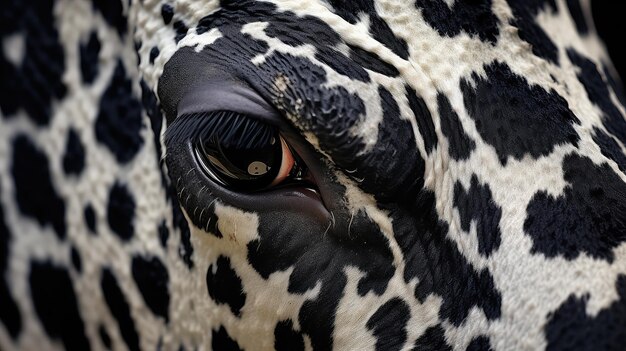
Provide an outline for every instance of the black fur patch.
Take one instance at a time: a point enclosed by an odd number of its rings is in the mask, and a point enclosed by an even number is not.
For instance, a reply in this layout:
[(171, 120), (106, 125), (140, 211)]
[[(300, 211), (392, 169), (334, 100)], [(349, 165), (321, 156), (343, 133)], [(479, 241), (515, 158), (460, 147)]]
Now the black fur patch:
[(77, 298), (72, 283), (72, 279), (65, 268), (56, 266), (49, 262), (31, 262), (29, 277), (30, 292), (35, 311), (46, 333), (53, 339), (59, 339), (67, 350), (90, 350), (90, 345), (85, 333), (85, 326), (78, 309)]
[(537, 85), (531, 85), (522, 77), (513, 73), (507, 65), (498, 61), (485, 66), (486, 78), (474, 73), (471, 78), (475, 83), (475, 87), (466, 79), (462, 79), (460, 84), (466, 108), (471, 118), (475, 120), (476, 127), (484, 141), (493, 146), (504, 166), (509, 156), (519, 160), (528, 154), (535, 158), (550, 154), (557, 145), (569, 143), (577, 146), (579, 137), (572, 125), (581, 123), (571, 111), (566, 100), (552, 90), (548, 91)]
[(378, 73), (391, 77), (396, 77), (400, 74), (396, 67), (386, 62), (381, 60), (377, 55), (363, 49), (359, 47), (354, 46), (350, 46), (350, 58), (359, 65), (365, 68)]
[(583, 85), (591, 102), (598, 106), (603, 113), (603, 123), (607, 131), (619, 139), (624, 144), (626, 144), (626, 119), (612, 101), (607, 82), (605, 82), (596, 65), (590, 60), (583, 56), (574, 49), (568, 49), (567, 52), (570, 59), (579, 69), (577, 76)]
[(103, 345), (104, 345), (106, 349), (111, 350), (112, 345), (112, 341), (109, 334), (104, 326), (105, 325), (100, 325), (98, 329), (98, 333), (101, 341)]
[(374, 39), (386, 46), (397, 55), (406, 60), (409, 56), (407, 43), (395, 35), (384, 19), (380, 17), (376, 11), (373, 0), (355, 0), (351, 1), (333, 0), (327, 2), (335, 9), (336, 14), (353, 24), (357, 23), (360, 14), (365, 14), (369, 16), (370, 25), (369, 30)]
[[(148, 86), (143, 79), (140, 81), (141, 91), (141, 101), (144, 109), (149, 118), (154, 138), (153, 138), (156, 154), (156, 159), (161, 161), (162, 157), (161, 132), (164, 118), (157, 100), (157, 98), (153, 91)], [(163, 168), (160, 167), (161, 183), (165, 189), (170, 187), (167, 177)], [(170, 191), (165, 192), (166, 199), (169, 199)]]
[(9, 282), (7, 278), (8, 265), (9, 261), (9, 253), (11, 238), (12, 235), (5, 222), (4, 216), (4, 212), (1, 202), (0, 204), (0, 320), (5, 326), (7, 331), (12, 338), (16, 339), (21, 331), (22, 325), (22, 318), (18, 307), (9, 289)]
[(453, 3), (452, 7), (442, 0), (417, 0), (414, 5), (421, 10), (425, 21), (432, 27), (438, 31), (441, 36), (454, 37), (458, 35), (463, 31), (471, 36), (478, 36), (481, 40), (495, 44), (499, 33), (498, 24), (498, 20), (491, 10), (492, 4), (491, 0), (457, 1)]
[(135, 203), (134, 199), (125, 185), (116, 182), (110, 189), (107, 210), (107, 220), (111, 229), (118, 237), (124, 241), (128, 241), (133, 237), (134, 233)]
[(612, 262), (614, 258), (613, 250), (626, 240), (626, 185), (607, 163), (597, 166), (588, 158), (573, 154), (564, 157), (563, 166), (564, 178), (569, 184), (557, 198), (543, 191), (536, 193), (527, 208), (527, 217), (524, 223), (524, 230), (533, 240), (532, 252), (540, 253), (548, 257), (562, 256), (569, 260), (576, 259), (580, 254), (584, 253), (595, 258)]
[(183, 21), (179, 20), (174, 22), (173, 27), (175, 29), (176, 33), (175, 39), (176, 43), (177, 43), (185, 37), (189, 29), (186, 24)]
[(84, 147), (77, 132), (73, 129), (69, 129), (68, 135), (63, 158), (63, 168), (65, 173), (69, 175), (80, 175), (85, 167), (85, 152)]
[(376, 339), (376, 350), (378, 351), (389, 350), (387, 351), (400, 350), (407, 340), (407, 334), (406, 327), (407, 323), (410, 318), (410, 310), (407, 304), (399, 298), (393, 298), (378, 308), (376, 312), (371, 316), (367, 322), (367, 328), (371, 330)]
[(139, 351), (139, 337), (133, 320), (130, 311), (130, 307), (123, 293), (118, 284), (117, 280), (111, 271), (107, 268), (102, 270), (101, 285), (102, 293), (112, 315), (118, 323), (119, 331), (129, 350), (134, 351)]
[(124, 8), (121, 0), (92, 0), (94, 6), (102, 15), (106, 22), (117, 30), (121, 38), (126, 34), (127, 30), (127, 19), (124, 14)]
[(361, 65), (352, 60), (339, 51), (325, 47), (318, 47), (315, 57), (318, 60), (327, 65), (336, 72), (346, 76), (353, 80), (357, 80), (363, 82), (370, 82), (370, 76)]
[(158, 229), (159, 240), (161, 244), (162, 247), (165, 248), (167, 247), (167, 243), (169, 236), (169, 229), (164, 219), (159, 226)]
[(99, 106), (99, 113), (95, 125), (95, 135), (97, 140), (107, 146), (119, 163), (127, 163), (136, 155), (143, 143), (140, 133), (142, 125), (141, 105), (134, 95), (132, 89), (132, 84), (131, 80), (127, 78), (125, 69), (121, 60), (118, 60), (117, 66), (110, 81), (109, 85), (102, 96)]
[(245, 305), (246, 297), (241, 280), (230, 264), (230, 259), (224, 256), (220, 256), (215, 264), (208, 266), (206, 277), (206, 282), (209, 296), (219, 304), (224, 304), (228, 305), (232, 313), (236, 316), (241, 316), (241, 308)]
[(80, 273), (82, 272), (82, 262), (79, 251), (77, 250), (75, 246), (72, 245), (70, 251), (70, 257), (72, 265), (77, 272)]
[(616, 162), (619, 168), (622, 172), (626, 173), (626, 156), (619, 145), (615, 139), (598, 128), (594, 128), (594, 132), (593, 139), (595, 143), (599, 146), (603, 155), (608, 158)]
[(173, 18), (174, 12), (174, 10), (172, 6), (168, 4), (163, 4), (161, 8), (161, 15), (165, 24), (170, 24)]
[(489, 338), (487, 336), (481, 335), (482, 336), (475, 337), (469, 344), (466, 349), (466, 351), (490, 351), (494, 350), (491, 347)]
[(418, 280), (415, 290), (415, 295), (422, 303), (429, 295), (434, 294), (442, 298), (442, 303), (439, 313), (440, 318), (444, 319), (457, 326), (462, 324), (471, 309), (476, 307), (482, 311), (488, 320), (493, 320), (499, 318), (501, 314), (501, 295), (494, 285), (494, 281), (488, 269), (476, 270), (464, 257), (458, 250), (456, 244), (447, 239), (448, 227), (447, 223), (440, 221), (435, 208), (435, 197), (433, 193), (423, 190), (416, 198), (415, 202), (409, 210), (399, 209), (392, 209), (392, 220), (395, 238), (403, 253), (406, 264), (404, 278), (407, 283), (414, 279)]
[(179, 204), (176, 196), (172, 196), (172, 201), (173, 223), (179, 230), (181, 238), (180, 237), (181, 242), (179, 248), (179, 255), (188, 268), (191, 269), (194, 267), (194, 263), (192, 257), (194, 251), (190, 241), (191, 233), (189, 228), (189, 224), (185, 218)]
[(426, 152), (430, 154), (437, 144), (437, 138), (433, 121), (432, 116), (423, 99), (418, 95), (414, 89), (407, 85), (406, 87), (406, 94), (409, 104), (409, 106), (413, 113), (416, 120), (421, 135), (424, 141)]
[(468, 158), (475, 147), (475, 142), (466, 134), (457, 114), (452, 107), (447, 97), (443, 93), (439, 93), (437, 98), (441, 123), (441, 130), (448, 140), (450, 156), (456, 160), (463, 160)]
[(56, 28), (53, 9), (55, 1), (51, 0), (31, 1), (15, 0), (3, 1), (2, 8), (0, 31), (0, 41), (11, 35), (24, 35), (25, 49), (24, 58), (19, 67), (13, 65), (0, 51), (0, 92), (0, 108), (4, 116), (11, 117), (20, 109), (24, 109), (34, 123), (40, 126), (46, 126), (52, 117), (52, 100), (65, 98), (67, 89), (63, 82), (62, 77), (66, 69), (65, 64), (64, 50), (59, 40), (59, 36)]
[(584, 35), (588, 34), (589, 30), (583, 11), (580, 0), (566, 0), (567, 7), (579, 33), (579, 34)]
[[(350, 157), (347, 149), (340, 154), (329, 151), (335, 162), (344, 169), (358, 170), (350, 175), (364, 180), (358, 185), (365, 191), (375, 195), (381, 201), (393, 199), (401, 202), (417, 193), (423, 187), (424, 162), (417, 149), (417, 145), (412, 127), (409, 121), (401, 119), (399, 107), (393, 95), (380, 85), (378, 92), (381, 99), (383, 114), (383, 119), (379, 124), (377, 141), (371, 151), (361, 156), (356, 156), (358, 152), (354, 150)], [(402, 159), (396, 159), (391, 155), (402, 155)], [(327, 150), (336, 150), (322, 143)]]
[(212, 330), (212, 343), (211, 345), (213, 350), (234, 351), (242, 351), (237, 342), (231, 338), (225, 328), (222, 325), (218, 331)]
[(603, 69), (604, 75), (623, 107), (626, 107), (626, 96), (622, 82), (619, 76), (611, 72), (606, 64), (603, 64)]
[(437, 326), (430, 327), (417, 339), (413, 349), (413, 351), (452, 351), (452, 347), (448, 344), (445, 337), (444, 330), (440, 325), (435, 325)]
[(155, 59), (159, 56), (160, 52), (159, 48), (155, 46), (151, 49), (149, 56), (149, 60), (150, 64), (154, 64)]
[(302, 334), (298, 332), (293, 329), (293, 322), (290, 320), (287, 320), (278, 322), (275, 328), (274, 333), (275, 340), (274, 347), (276, 351), (304, 351), (305, 347), (304, 340)]
[(80, 62), (80, 66), (83, 82), (89, 84), (93, 83), (99, 72), (99, 61), (98, 59), (101, 47), (101, 44), (96, 31), (93, 31), (91, 34), (87, 43), (79, 43)]
[(92, 234), (97, 234), (96, 227), (96, 217), (95, 212), (91, 204), (87, 204), (84, 209), (84, 216), (85, 222), (88, 228)]
[(15, 187), (15, 196), (19, 209), (23, 215), (37, 220), (40, 225), (52, 225), (59, 239), (64, 239), (66, 235), (65, 210), (65, 203), (56, 191), (53, 186), (47, 157), (44, 152), (40, 151), (26, 135), (19, 135), (13, 140), (12, 175)]
[(500, 246), (501, 238), (501, 233), (499, 225), (502, 213), (501, 208), (494, 202), (490, 188), (487, 184), (479, 184), (477, 176), (473, 175), (471, 179), (470, 189), (465, 190), (461, 183), (457, 182), (454, 189), (454, 206), (458, 208), (461, 224), (461, 229), (469, 233), (471, 221), (475, 221), (476, 228), (476, 232), (478, 239), (478, 249), (479, 253), (487, 257)]
[(620, 275), (617, 280), (617, 290), (619, 299), (606, 308), (601, 310), (595, 317), (589, 316), (586, 311), (589, 295), (579, 297), (572, 295), (555, 311), (549, 315), (549, 321), (544, 328), (548, 345), (546, 349), (550, 351), (555, 350), (622, 350), (626, 342), (626, 295), (626, 275)]
[(511, 24), (519, 28), (519, 35), (521, 39), (531, 44), (533, 53), (537, 56), (556, 64), (559, 64), (558, 53), (558, 49), (551, 39), (536, 21), (537, 14), (541, 11), (545, 11), (555, 13), (557, 9), (555, 0), (507, 0), (513, 12), (514, 17)]
[(156, 257), (149, 257), (134, 256), (132, 260), (131, 270), (133, 278), (147, 306), (154, 314), (163, 317), (167, 323), (169, 320), (169, 305), (170, 301), (169, 286), (169, 274), (164, 264)]

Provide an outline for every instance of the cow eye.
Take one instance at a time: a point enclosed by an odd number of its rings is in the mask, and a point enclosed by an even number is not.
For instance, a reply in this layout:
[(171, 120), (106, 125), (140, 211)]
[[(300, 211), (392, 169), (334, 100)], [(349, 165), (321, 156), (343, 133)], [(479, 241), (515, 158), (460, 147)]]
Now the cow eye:
[(292, 181), (297, 181), (304, 178), (307, 171), (305, 165), (281, 135), (278, 128), (262, 121), (240, 113), (229, 111), (217, 111), (194, 117), (203, 119), (197, 126), (197, 134), (192, 141), (195, 155), (203, 171), (214, 181), (232, 190), (246, 192), (252, 192), (266, 189)]

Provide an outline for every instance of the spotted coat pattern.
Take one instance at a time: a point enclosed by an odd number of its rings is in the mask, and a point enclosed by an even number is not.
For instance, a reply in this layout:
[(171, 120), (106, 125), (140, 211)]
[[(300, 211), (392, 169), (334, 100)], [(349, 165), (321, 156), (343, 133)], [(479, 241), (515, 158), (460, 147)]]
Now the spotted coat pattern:
[[(2, 4), (0, 28), (0, 349), (258, 350), (621, 350), (626, 342), (626, 112), (621, 84), (590, 20), (589, 1), (563, 0), (357, 0), (353, 1), (237, 0), (9, 0)], [(189, 132), (199, 125), (182, 113), (221, 110), (242, 112), (276, 126), (315, 175), (316, 190), (295, 186), (244, 194), (215, 182), (200, 169), (190, 148)]]

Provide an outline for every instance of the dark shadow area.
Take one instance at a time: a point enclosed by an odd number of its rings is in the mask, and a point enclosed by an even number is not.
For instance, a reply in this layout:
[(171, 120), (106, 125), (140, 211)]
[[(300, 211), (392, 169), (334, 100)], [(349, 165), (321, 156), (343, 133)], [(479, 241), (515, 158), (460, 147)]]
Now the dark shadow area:
[(596, 0), (592, 2), (592, 11), (597, 31), (601, 37), (605, 42), (612, 60), (623, 82), (626, 77), (626, 50), (624, 50), (624, 33), (626, 33), (626, 21), (624, 18), (623, 3), (619, 1)]

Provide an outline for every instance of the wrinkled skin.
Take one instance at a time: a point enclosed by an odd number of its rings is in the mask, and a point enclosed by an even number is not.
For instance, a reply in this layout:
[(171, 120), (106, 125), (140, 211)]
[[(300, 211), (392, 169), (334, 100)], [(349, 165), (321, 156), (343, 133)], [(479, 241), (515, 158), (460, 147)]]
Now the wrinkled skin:
[[(2, 24), (0, 154), (0, 349), (38, 349), (397, 350), (621, 349), (626, 343), (626, 121), (622, 86), (589, 19), (589, 3), (572, 1), (353, 1), (99, 1), (14, 1), (4, 6)], [(314, 186), (301, 182), (249, 192), (219, 182), (200, 165), (192, 138), (206, 123), (188, 114), (229, 110), (275, 127), (307, 167)]]

